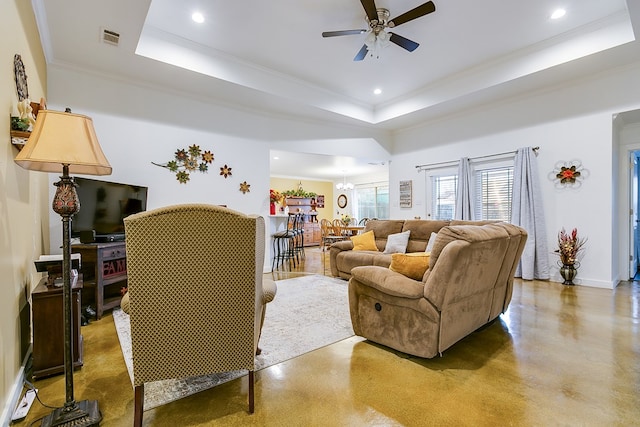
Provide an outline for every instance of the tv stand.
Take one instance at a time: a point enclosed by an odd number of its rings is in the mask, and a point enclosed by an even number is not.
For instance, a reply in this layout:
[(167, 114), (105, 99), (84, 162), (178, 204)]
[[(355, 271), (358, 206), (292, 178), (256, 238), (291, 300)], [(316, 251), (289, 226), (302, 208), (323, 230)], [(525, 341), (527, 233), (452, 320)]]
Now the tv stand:
[(95, 235), (95, 242), (100, 243), (117, 242), (121, 242), (125, 241), (125, 235), (124, 233), (121, 233), (117, 234)]
[(93, 300), (96, 310), (96, 318), (100, 319), (105, 311), (120, 305), (121, 298), (120, 289), (127, 286), (126, 250), (124, 241), (120, 242), (94, 243), (72, 245), (72, 253), (81, 253), (81, 271), (83, 275), (84, 288), (88, 290), (93, 288)]

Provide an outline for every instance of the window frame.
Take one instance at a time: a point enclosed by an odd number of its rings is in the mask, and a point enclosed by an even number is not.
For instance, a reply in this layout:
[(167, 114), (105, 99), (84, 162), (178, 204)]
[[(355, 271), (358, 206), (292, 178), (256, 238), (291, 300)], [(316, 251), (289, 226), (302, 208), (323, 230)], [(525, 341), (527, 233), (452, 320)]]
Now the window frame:
[[(507, 160), (504, 159), (500, 160), (488, 161), (476, 164), (473, 169), (474, 181), (474, 214), (476, 220), (494, 220), (511, 222), (511, 218), (513, 206), (513, 191), (515, 158)], [(478, 190), (482, 190), (479, 180), (481, 179), (481, 174), (487, 171), (497, 171), (503, 169), (510, 169), (510, 176), (508, 179), (509, 192), (506, 196), (508, 200), (507, 218), (484, 218), (483, 215), (485, 213), (484, 200), (483, 196)]]
[[(358, 220), (362, 219), (361, 213), (359, 191), (374, 189), (374, 203), (373, 210), (376, 214), (375, 218), (382, 219), (390, 219), (390, 199), (389, 192), (390, 186), (388, 180), (368, 183), (356, 184), (353, 191), (354, 207), (354, 215)], [(386, 209), (384, 205), (379, 205), (379, 189), (386, 188), (386, 194), (387, 200)], [(386, 210), (384, 215), (380, 215), (380, 209)]]
[[(502, 218), (499, 220), (511, 221), (511, 217), (513, 206), (513, 181), (515, 170), (515, 157), (504, 159), (506, 158), (471, 162), (471, 169), (473, 177), (474, 203), (474, 214), (476, 220), (481, 220), (483, 212), (483, 198), (482, 193), (478, 191), (480, 189), (478, 181), (481, 177), (482, 173), (490, 170), (507, 169), (511, 170), (508, 214), (509, 218)], [(458, 180), (458, 169), (457, 165), (448, 165), (444, 167), (427, 170), (425, 173), (425, 196), (427, 217), (434, 220), (438, 219), (436, 215), (436, 194), (434, 194), (434, 179), (438, 179), (444, 177), (456, 176), (456, 191)], [(455, 217), (455, 199), (457, 194), (454, 198), (454, 208), (453, 217)]]
[[(434, 206), (435, 196), (433, 191), (434, 189), (434, 178), (439, 178), (444, 177), (451, 176), (455, 175), (457, 178), (457, 167), (448, 166), (448, 167), (439, 168), (436, 170), (430, 170), (426, 172), (425, 177), (425, 186), (426, 198), (425, 196), (427, 214), (427, 218), (434, 220), (436, 220), (435, 210), (436, 206)], [(457, 186), (457, 179), (456, 181), (456, 188)]]

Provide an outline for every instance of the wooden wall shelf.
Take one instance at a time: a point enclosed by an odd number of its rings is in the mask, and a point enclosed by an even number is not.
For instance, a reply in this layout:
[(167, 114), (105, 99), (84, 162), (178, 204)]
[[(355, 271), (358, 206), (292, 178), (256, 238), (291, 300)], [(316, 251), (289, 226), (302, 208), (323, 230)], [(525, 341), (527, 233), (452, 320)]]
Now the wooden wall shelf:
[[(25, 131), (13, 130), (11, 124), (11, 118), (16, 116), (9, 115), (10, 121), (10, 129), (11, 144), (19, 150), (23, 148), (27, 141), (31, 133), (30, 131)], [(44, 98), (41, 98), (39, 103), (34, 102), (30, 102), (31, 113), (36, 120), (39, 111), (42, 109), (46, 109), (46, 102)]]
[(31, 132), (25, 131), (21, 131), (11, 130), (10, 133), (11, 139), (11, 143), (12, 145), (20, 150), (23, 148), (27, 141), (29, 137)]

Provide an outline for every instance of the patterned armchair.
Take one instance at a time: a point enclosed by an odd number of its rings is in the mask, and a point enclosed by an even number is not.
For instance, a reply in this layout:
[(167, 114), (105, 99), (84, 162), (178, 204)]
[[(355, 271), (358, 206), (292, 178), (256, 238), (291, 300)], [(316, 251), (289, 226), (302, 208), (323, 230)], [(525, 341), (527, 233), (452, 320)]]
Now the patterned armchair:
[(264, 310), (264, 298), (262, 285), (265, 239), (264, 218), (249, 216), (223, 207), (200, 204), (186, 204), (161, 208), (125, 217), (129, 304), (135, 396), (134, 425), (142, 425), (144, 383), (165, 379), (180, 378), (245, 369), (249, 371), (249, 413), (254, 411), (254, 362)]

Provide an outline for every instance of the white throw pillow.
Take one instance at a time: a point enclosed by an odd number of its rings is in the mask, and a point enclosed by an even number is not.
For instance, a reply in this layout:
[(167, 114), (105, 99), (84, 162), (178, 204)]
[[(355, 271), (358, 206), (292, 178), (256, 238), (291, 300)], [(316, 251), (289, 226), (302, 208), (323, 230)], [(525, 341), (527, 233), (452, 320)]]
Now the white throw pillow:
[(425, 250), (425, 252), (431, 252), (432, 249), (434, 245), (437, 235), (437, 233), (433, 232), (431, 234)]
[(398, 253), (405, 253), (409, 238), (410, 234), (410, 230), (399, 233), (389, 235), (387, 238), (387, 242), (383, 253), (387, 254)]

